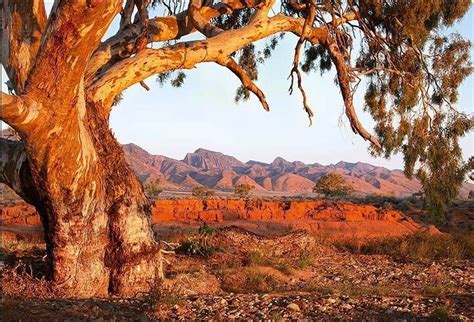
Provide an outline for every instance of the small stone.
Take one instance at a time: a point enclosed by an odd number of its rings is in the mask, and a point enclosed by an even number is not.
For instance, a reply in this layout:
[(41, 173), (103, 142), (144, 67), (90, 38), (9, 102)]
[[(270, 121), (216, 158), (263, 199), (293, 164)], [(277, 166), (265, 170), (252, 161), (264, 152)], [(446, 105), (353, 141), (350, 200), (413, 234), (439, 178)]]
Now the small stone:
[(291, 303), (287, 305), (287, 308), (293, 311), (298, 312), (300, 311), (300, 307), (295, 303)]
[(327, 298), (327, 303), (332, 304), (336, 303), (336, 299), (330, 298), (328, 300)]
[(220, 304), (223, 305), (227, 305), (228, 303), (225, 299), (221, 299)]
[(351, 310), (352, 308), (353, 307), (349, 304), (345, 304), (341, 305), (341, 308), (347, 310)]

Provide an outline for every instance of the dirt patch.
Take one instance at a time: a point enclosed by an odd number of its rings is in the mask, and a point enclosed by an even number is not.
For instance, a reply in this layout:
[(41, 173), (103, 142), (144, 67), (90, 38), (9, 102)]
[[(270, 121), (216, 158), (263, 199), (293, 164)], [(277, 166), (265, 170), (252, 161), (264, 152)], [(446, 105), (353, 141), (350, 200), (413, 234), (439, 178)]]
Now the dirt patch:
[[(201, 226), (197, 232), (183, 233), (166, 242), (167, 249), (178, 249), (185, 244), (194, 246), (185, 248), (178, 254), (166, 254), (165, 279), (156, 292), (135, 300), (112, 299), (105, 301), (65, 301), (60, 299), (60, 295), (47, 293), (48, 285), (41, 275), (30, 274), (29, 264), (18, 266), (19, 260), (27, 264), (27, 256), (42, 264), (44, 250), (16, 251), (3, 257), (6, 266), (2, 273), (4, 293), (7, 297), (1, 305), (6, 315), (11, 317), (19, 309), (17, 317), (59, 318), (76, 317), (82, 313), (88, 318), (111, 317), (119, 318), (166, 319), (212, 318), (221, 319), (384, 319), (429, 320), (435, 317), (447, 317), (463, 320), (473, 320), (472, 297), (474, 287), (472, 259), (447, 259), (439, 258), (420, 261), (400, 260), (393, 256), (369, 254), (334, 247), (331, 243), (302, 231), (289, 232), (281, 236), (263, 236), (238, 227), (217, 228), (209, 226)], [(446, 238), (442, 235), (429, 238)], [(28, 284), (30, 288), (17, 287)], [(29, 299), (26, 306), (25, 297)]]

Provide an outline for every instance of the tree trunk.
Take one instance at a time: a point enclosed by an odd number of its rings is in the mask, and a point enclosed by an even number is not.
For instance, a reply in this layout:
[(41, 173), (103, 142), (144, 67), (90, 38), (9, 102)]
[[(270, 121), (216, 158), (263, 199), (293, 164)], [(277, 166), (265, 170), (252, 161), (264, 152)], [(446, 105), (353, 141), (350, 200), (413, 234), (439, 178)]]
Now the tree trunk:
[(51, 265), (53, 285), (64, 291), (66, 296), (83, 298), (96, 297), (105, 297), (111, 294), (128, 297), (149, 291), (155, 281), (158, 265), (158, 247), (154, 240), (149, 217), (149, 203), (140, 184), (126, 162), (122, 149), (109, 129), (108, 120), (99, 113), (97, 107), (91, 104), (86, 106), (84, 94), (78, 93), (64, 115), (39, 113), (31, 123), (36, 128), (23, 136), (27, 158), (21, 168), (25, 168), (22, 187), (35, 187), (22, 193), (38, 209), (44, 227), (48, 258)]

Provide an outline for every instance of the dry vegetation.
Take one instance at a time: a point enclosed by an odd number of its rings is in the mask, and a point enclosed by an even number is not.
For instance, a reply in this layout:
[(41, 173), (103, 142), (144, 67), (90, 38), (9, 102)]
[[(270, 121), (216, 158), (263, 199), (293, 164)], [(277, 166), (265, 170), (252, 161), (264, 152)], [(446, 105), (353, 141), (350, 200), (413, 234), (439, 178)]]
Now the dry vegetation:
[[(268, 318), (296, 318), (305, 316), (316, 318), (361, 317), (365, 315), (380, 318), (440, 318), (447, 317), (474, 318), (468, 297), (472, 290), (473, 234), (445, 235), (417, 234), (405, 237), (355, 242), (332, 242), (311, 236), (301, 231), (295, 231), (279, 237), (265, 237), (234, 227), (219, 229), (204, 225), (196, 230), (158, 236), (176, 250), (176, 255), (168, 254), (165, 269), (166, 280), (147, 295), (136, 300), (106, 301), (63, 301), (60, 294), (53, 292), (46, 278), (44, 250), (25, 241), (22, 247), (12, 244), (10, 248), (2, 250), (2, 260), (6, 263), (2, 274), (4, 296), (9, 300), (2, 305), (7, 313), (22, 306), (25, 297), (36, 303), (23, 314), (36, 310), (47, 316), (52, 306), (74, 315), (82, 312), (91, 317), (108, 316), (118, 318), (132, 317), (177, 318), (185, 316), (230, 318), (235, 317), (254, 317), (261, 312)], [(38, 300), (52, 301), (39, 304)], [(92, 306), (94, 311), (85, 312)], [(291, 304), (298, 306), (297, 311)]]

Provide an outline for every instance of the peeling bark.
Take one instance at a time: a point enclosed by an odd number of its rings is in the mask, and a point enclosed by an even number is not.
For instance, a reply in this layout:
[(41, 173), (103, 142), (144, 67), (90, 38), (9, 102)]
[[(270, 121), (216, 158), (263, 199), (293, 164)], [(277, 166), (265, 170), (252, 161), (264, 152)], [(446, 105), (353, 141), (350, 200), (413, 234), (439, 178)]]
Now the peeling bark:
[(43, 0), (2, 0), (2, 36), (1, 40), (2, 50), (2, 64), (16, 93), (18, 94), (23, 93), (28, 75), (32, 67), (34, 60), (39, 48), (42, 36), (44, 32), (46, 24), (46, 14)]
[[(178, 69), (190, 69), (203, 62), (214, 62), (225, 66), (240, 78), (244, 86), (258, 97), (266, 110), (268, 106), (263, 93), (231, 57), (234, 52), (256, 41), (280, 32), (291, 32), (314, 44), (321, 43), (328, 44), (328, 26), (306, 27), (305, 19), (280, 14), (268, 18), (268, 13), (275, 1), (243, 0), (225, 0), (212, 6), (203, 6), (200, 0), (191, 1), (189, 9), (174, 16), (149, 19), (146, 9), (150, 0), (127, 0), (118, 34), (100, 43), (112, 21), (122, 9), (123, 1), (101, 0), (56, 1), (51, 15), (46, 22), (43, 0), (0, 0), (2, 6), (2, 60), (16, 95), (1, 94), (0, 119), (13, 127), (21, 136), (21, 143), (0, 139), (0, 182), (6, 183), (38, 210), (44, 229), (52, 281), (70, 297), (103, 297), (111, 295), (131, 296), (150, 291), (160, 274), (160, 253), (151, 229), (148, 203), (140, 183), (127, 164), (121, 147), (112, 134), (108, 121), (113, 99), (125, 89), (153, 75)], [(248, 25), (239, 29), (223, 30), (211, 24), (210, 19), (242, 8), (255, 8), (255, 14)], [(367, 137), (353, 110), (344, 63), (330, 44), (330, 51), (336, 65), (348, 116), (357, 133)], [(183, 42), (155, 49), (147, 48), (148, 43), (178, 39), (197, 30), (209, 37), (204, 40)], [(348, 13), (329, 24), (333, 26), (352, 18)], [(132, 22), (133, 6), (139, 9), (137, 19)]]

